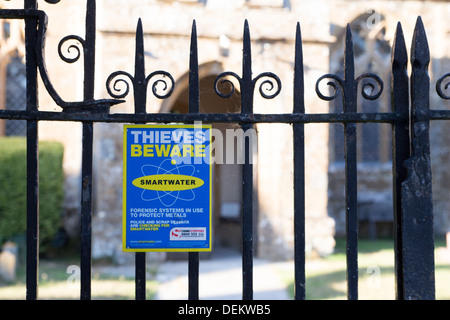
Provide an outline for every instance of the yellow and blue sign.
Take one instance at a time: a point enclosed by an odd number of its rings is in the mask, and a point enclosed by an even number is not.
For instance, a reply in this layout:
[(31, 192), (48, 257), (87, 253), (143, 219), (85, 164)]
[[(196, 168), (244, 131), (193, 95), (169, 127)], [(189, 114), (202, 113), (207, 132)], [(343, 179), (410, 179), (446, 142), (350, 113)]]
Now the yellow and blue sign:
[(124, 125), (123, 164), (123, 250), (135, 252), (156, 251), (211, 251), (211, 189), (212, 185), (211, 176), (211, 125)]

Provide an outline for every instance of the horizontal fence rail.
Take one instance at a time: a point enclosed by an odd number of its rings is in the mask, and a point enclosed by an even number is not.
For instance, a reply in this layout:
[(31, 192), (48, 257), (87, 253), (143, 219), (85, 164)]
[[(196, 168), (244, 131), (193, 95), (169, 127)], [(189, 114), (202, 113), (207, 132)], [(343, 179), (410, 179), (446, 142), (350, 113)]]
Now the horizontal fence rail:
[[(392, 123), (400, 120), (405, 117), (399, 113), (359, 113), (345, 114), (341, 113), (319, 114), (304, 114), (300, 113), (278, 114), (241, 114), (237, 113), (225, 114), (210, 113), (206, 114), (201, 113), (175, 114), (164, 113), (139, 115), (139, 120), (143, 122), (190, 122), (197, 121), (217, 123), (221, 122), (244, 123), (347, 123), (351, 122), (358, 123)], [(102, 114), (79, 112), (73, 112), (69, 113), (48, 111), (26, 112), (19, 110), (0, 110), (0, 114), (3, 119), (22, 120), (68, 121), (84, 121), (87, 115), (94, 122), (124, 123), (136, 121), (136, 115), (125, 113)], [(431, 115), (430, 120), (443, 120), (450, 117), (450, 112), (440, 111), (430, 112)]]
[[(264, 72), (253, 78), (250, 29), (248, 23), (244, 22), (242, 69), (241, 75), (228, 71), (218, 75), (213, 90), (224, 100), (232, 95), (237, 82), (241, 96), (241, 113), (207, 114), (199, 112), (200, 97), (197, 34), (195, 20), (192, 26), (189, 71), (189, 110), (188, 114), (147, 113), (147, 89), (150, 84), (152, 94), (160, 99), (167, 99), (174, 91), (175, 81), (169, 72), (160, 70), (147, 73), (144, 58), (144, 40), (141, 20), (137, 23), (134, 73), (116, 71), (109, 76), (105, 84), (110, 97), (99, 100), (94, 99), (96, 31), (96, 5), (94, 0), (87, 0), (85, 37), (70, 35), (62, 39), (58, 49), (61, 59), (68, 63), (76, 62), (83, 53), (84, 61), (84, 100), (77, 102), (64, 101), (55, 90), (45, 66), (45, 43), (47, 20), (46, 13), (37, 9), (37, 0), (24, 0), (24, 10), (0, 10), (0, 19), (25, 19), (27, 87), (27, 110), (0, 110), (0, 119), (27, 120), (27, 299), (38, 299), (39, 236), (38, 182), (38, 121), (75, 121), (83, 124), (81, 223), (81, 278), (80, 299), (91, 300), (91, 262), (92, 170), (94, 122), (135, 123), (167, 123), (171, 122), (192, 123), (199, 121), (210, 123), (239, 123), (245, 131), (260, 123), (292, 123), (293, 147), (294, 215), (295, 299), (305, 299), (305, 138), (304, 133), (305, 123), (340, 123), (344, 125), (347, 282), (348, 299), (358, 299), (358, 278), (357, 145), (356, 123), (387, 123), (392, 125), (392, 167), (393, 175), (396, 295), (398, 299), (434, 299), (434, 250), (429, 129), (431, 120), (450, 120), (450, 110), (429, 110), (430, 80), (428, 76), (429, 51), (424, 26), (419, 16), (415, 29), (411, 53), (412, 74), (407, 74), (408, 58), (402, 28), (398, 23), (392, 54), (392, 81), (389, 89), (375, 73), (355, 75), (352, 31), (349, 24), (346, 29), (343, 77), (333, 74), (325, 74), (316, 81), (316, 92), (319, 99), (330, 101), (342, 96), (343, 112), (322, 114), (305, 113), (303, 56), (300, 24), (297, 23), (293, 79), (294, 87), (292, 113), (282, 114), (254, 114), (254, 94), (258, 93), (265, 99), (276, 99), (282, 88), (281, 80), (273, 72)], [(248, 142), (245, 146), (246, 161), (243, 167), (243, 210), (242, 227), (243, 243), (242, 266), (242, 299), (253, 300), (253, 167), (249, 160), (250, 152)], [(384, 91), (389, 90), (392, 97), (391, 112), (367, 113), (356, 111), (358, 91), (366, 100), (377, 100)], [(199, 253), (190, 252), (189, 257), (189, 299), (199, 299)], [(146, 253), (136, 253), (136, 299), (146, 299)], [(37, 81), (39, 75), (56, 105), (62, 107), (60, 112), (39, 110), (37, 95)], [(83, 49), (75, 59), (66, 58), (60, 49), (63, 42), (74, 39), (81, 43)], [(132, 87), (135, 113), (114, 113), (109, 109), (125, 101)], [(446, 73), (437, 81), (436, 92), (442, 99), (450, 99), (446, 92), (449, 86), (450, 73)], [(232, 85), (232, 92), (221, 92), (223, 82)], [(331, 88), (331, 93), (321, 91), (321, 83)], [(163, 93), (156, 91), (156, 84), (163, 84), (165, 89)], [(58, 0), (45, 0), (56, 5)], [(422, 244), (416, 245), (419, 237)], [(126, 86), (120, 90), (118, 84)]]

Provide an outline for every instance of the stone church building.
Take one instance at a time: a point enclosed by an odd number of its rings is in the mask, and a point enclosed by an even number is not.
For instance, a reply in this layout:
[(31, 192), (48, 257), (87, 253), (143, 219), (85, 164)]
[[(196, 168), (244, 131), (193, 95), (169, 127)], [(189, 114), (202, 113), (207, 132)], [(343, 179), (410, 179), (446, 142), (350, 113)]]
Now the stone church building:
[[(148, 113), (168, 112), (187, 113), (188, 103), (188, 76), (191, 25), (196, 20), (198, 37), (200, 90), (200, 111), (208, 113), (240, 112), (239, 91), (231, 99), (223, 99), (214, 92), (214, 81), (224, 70), (242, 74), (242, 39), (244, 20), (248, 19), (252, 43), (253, 75), (273, 71), (282, 81), (282, 91), (274, 100), (266, 100), (255, 92), (254, 113), (291, 113), (293, 103), (293, 67), (296, 24), (300, 21), (302, 33), (305, 80), (305, 104), (307, 113), (325, 113), (339, 111), (342, 107), (337, 103), (320, 100), (315, 92), (316, 79), (327, 73), (343, 74), (343, 42), (346, 23), (351, 23), (354, 40), (356, 75), (372, 71), (383, 79), (385, 91), (377, 101), (368, 102), (359, 97), (358, 108), (366, 112), (390, 111), (390, 55), (394, 32), (398, 21), (402, 23), (406, 41), (409, 48), (417, 16), (422, 16), (427, 33), (432, 59), (430, 66), (431, 88), (439, 77), (450, 71), (450, 50), (449, 1), (422, 1), (282, 0), (97, 0), (96, 98), (109, 98), (105, 80), (115, 71), (134, 72), (135, 31), (138, 19), (142, 19), (145, 41), (146, 74), (160, 69), (169, 72), (175, 80), (175, 88), (170, 98), (161, 100), (149, 94), (147, 109)], [(293, 201), (292, 126), (285, 124), (257, 124), (257, 151), (254, 155), (255, 228), (254, 239), (256, 255), (263, 258), (286, 259), (293, 257)], [(307, 124), (305, 128), (306, 152), (306, 239), (308, 254), (326, 255), (334, 251), (335, 237), (345, 235), (343, 140), (342, 126), (337, 124)], [(110, 258), (120, 263), (131, 259), (132, 255), (122, 252), (122, 124), (95, 124), (94, 169), (93, 258)], [(380, 212), (392, 219), (391, 127), (387, 124), (366, 124), (358, 126), (359, 214), (364, 216), (371, 212)], [(52, 5), (40, 0), (39, 7), (49, 15), (46, 55), (48, 72), (57, 91), (68, 101), (81, 100), (83, 95), (83, 75), (82, 60), (69, 65), (58, 56), (58, 44), (65, 36), (73, 34), (84, 37), (85, 0), (71, 0)], [(213, 252), (220, 248), (241, 250), (241, 167), (237, 164), (215, 164), (213, 188)], [(40, 139), (60, 140), (65, 146), (66, 199), (63, 219), (67, 234), (77, 236), (79, 224), (81, 153), (81, 123), (41, 122)], [(439, 234), (450, 230), (450, 188), (449, 143), (450, 128), (442, 123), (432, 123), (432, 157), (434, 184), (435, 231)], [(23, 38), (17, 21), (3, 21), (0, 43), (0, 105), (10, 109), (8, 85), (23, 63)], [(41, 86), (40, 95), (40, 109), (60, 110)], [(133, 112), (133, 96), (128, 94), (126, 103), (112, 107), (111, 113)], [(450, 106), (449, 102), (438, 98), (435, 92), (431, 94), (431, 105), (442, 109)], [(78, 44), (74, 40), (62, 47), (63, 55), (76, 56), (77, 51), (69, 46)], [(0, 130), (1, 135), (17, 135), (9, 124), (1, 123)], [(219, 131), (236, 127), (228, 124), (213, 124)], [(2, 7), (19, 7), (20, 1), (3, 2)]]

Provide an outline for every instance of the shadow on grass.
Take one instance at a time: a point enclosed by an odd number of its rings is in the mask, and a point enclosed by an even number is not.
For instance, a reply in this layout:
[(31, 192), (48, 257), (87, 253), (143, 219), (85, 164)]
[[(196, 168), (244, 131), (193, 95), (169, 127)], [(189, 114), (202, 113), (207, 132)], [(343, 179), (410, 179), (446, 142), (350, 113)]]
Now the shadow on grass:
[[(309, 300), (335, 299), (342, 298), (346, 296), (346, 291), (339, 289), (339, 283), (346, 280), (346, 274), (345, 269), (341, 271), (337, 271), (310, 277), (307, 277), (306, 282), (306, 299)], [(293, 291), (293, 282), (289, 287), (289, 291), (292, 288)]]
[[(395, 285), (394, 262), (393, 256), (384, 254), (389, 252), (393, 253), (393, 240), (388, 240), (380, 239), (376, 241), (362, 240), (358, 241), (359, 263), (359, 295), (360, 299), (393, 299), (395, 296)], [(308, 276), (308, 269), (306, 276), (306, 299), (311, 300), (334, 299), (347, 299), (347, 288), (345, 254), (345, 250), (346, 244), (344, 239), (337, 239), (336, 244), (335, 251), (331, 256), (319, 260), (321, 265), (320, 269), (315, 270), (311, 268), (311, 272)], [(437, 258), (435, 262), (436, 286), (436, 298), (439, 300), (444, 299), (448, 299), (450, 292), (449, 286), (447, 282), (450, 277), (450, 262), (442, 261)], [(373, 278), (374, 273), (370, 272), (370, 268), (375, 266), (379, 269), (376, 270), (381, 277), (381, 287), (377, 290), (370, 288)], [(294, 294), (294, 283), (292, 280), (287, 287), (292, 298)], [(436, 248), (445, 246), (445, 242), (438, 237), (435, 244)], [(389, 256), (389, 260), (385, 259)]]

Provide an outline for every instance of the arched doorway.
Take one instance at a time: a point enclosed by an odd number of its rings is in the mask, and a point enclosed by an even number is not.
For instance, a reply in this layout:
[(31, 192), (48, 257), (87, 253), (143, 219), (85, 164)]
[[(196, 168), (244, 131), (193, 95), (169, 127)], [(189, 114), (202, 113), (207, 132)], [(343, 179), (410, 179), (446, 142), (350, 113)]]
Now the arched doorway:
[[(242, 242), (242, 226), (241, 222), (242, 210), (242, 164), (226, 162), (226, 153), (227, 139), (234, 139), (233, 135), (227, 135), (227, 131), (232, 132), (241, 127), (237, 124), (223, 123), (213, 123), (213, 139), (221, 139), (222, 150), (213, 149), (214, 162), (213, 167), (213, 193), (212, 198), (213, 250), (211, 254), (202, 253), (203, 256), (213, 256), (220, 254), (229, 254), (241, 252)], [(238, 85), (233, 95), (226, 99), (220, 97), (214, 90), (214, 83), (217, 77), (222, 71), (221, 65), (217, 61), (199, 66), (200, 82), (200, 113), (239, 113), (241, 108), (240, 103), (241, 99)], [(187, 75), (177, 81), (176, 91), (166, 103), (162, 105), (161, 112), (188, 113), (189, 89)], [(175, 259), (185, 256), (178, 254), (168, 254), (168, 259)], [(234, 140), (227, 144), (234, 146), (233, 153), (237, 154), (237, 144)], [(222, 88), (226, 93), (227, 88)]]

